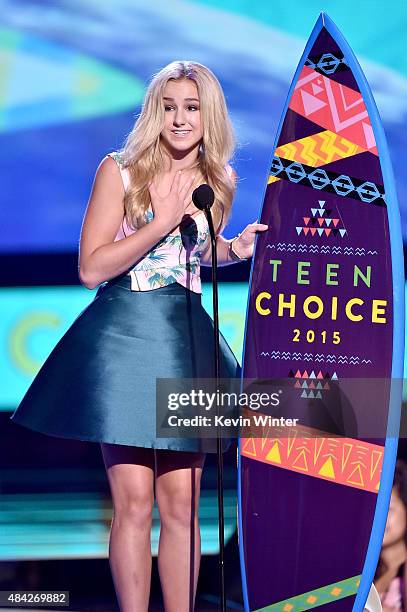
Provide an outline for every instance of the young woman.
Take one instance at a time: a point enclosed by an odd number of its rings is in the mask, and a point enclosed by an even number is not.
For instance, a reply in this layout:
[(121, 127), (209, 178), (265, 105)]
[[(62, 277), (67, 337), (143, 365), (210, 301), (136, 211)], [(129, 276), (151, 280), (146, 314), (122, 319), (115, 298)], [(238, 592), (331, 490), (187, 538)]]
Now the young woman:
[[(237, 177), (228, 163), (233, 154), (234, 140), (224, 96), (218, 80), (209, 69), (195, 62), (176, 61), (163, 68), (150, 82), (141, 112), (121, 151), (106, 156), (98, 167), (83, 224), (80, 244), (79, 273), (82, 284), (91, 289), (101, 285), (93, 302), (85, 308), (49, 356), (13, 416), (12, 421), (46, 434), (100, 442), (113, 500), (114, 514), (110, 535), (109, 556), (113, 579), (122, 612), (148, 611), (151, 562), (150, 536), (154, 493), (159, 508), (161, 529), (159, 543), (158, 564), (166, 612), (185, 612), (193, 610), (200, 562), (200, 534), (198, 520), (200, 482), (205, 456), (198, 439), (156, 438), (155, 403), (156, 377), (175, 378), (213, 377), (213, 322), (201, 305), (200, 265), (211, 265), (209, 230), (205, 214), (192, 204), (192, 190), (205, 182), (216, 192), (212, 212), (217, 238), (217, 264), (225, 265), (251, 257), (256, 233), (267, 229), (266, 224), (250, 223), (238, 237), (228, 241), (220, 235), (230, 215)], [(239, 377), (241, 367), (221, 334), (221, 377)]]
[(407, 555), (407, 466), (403, 461), (399, 460), (396, 465), (395, 475), (387, 520), (379, 562), (375, 578), (375, 585), (382, 602), (383, 612), (407, 611), (406, 591)]

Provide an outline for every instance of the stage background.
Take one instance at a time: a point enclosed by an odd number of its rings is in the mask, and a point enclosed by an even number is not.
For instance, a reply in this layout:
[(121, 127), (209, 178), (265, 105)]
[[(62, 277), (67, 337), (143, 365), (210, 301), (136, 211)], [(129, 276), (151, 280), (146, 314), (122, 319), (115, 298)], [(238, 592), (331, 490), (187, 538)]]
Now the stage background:
[(258, 214), (274, 136), (289, 86), (306, 41), (321, 9), (325, 9), (345, 35), (360, 61), (371, 86), (383, 120), (394, 166), (403, 218), (404, 236), (407, 240), (407, 176), (404, 170), (407, 163), (407, 42), (407, 4), (396, 0), (385, 2), (374, 0), (357, 2), (353, 0), (292, 2), (253, 0), (247, 1), (203, 0), (195, 2), (123, 0), (39, 0), (0, 0), (0, 46), (2, 69), (0, 104), (0, 162), (3, 169), (0, 248), (3, 253), (36, 252), (76, 252), (81, 223), (96, 167), (106, 153), (120, 147), (139, 110), (146, 83), (152, 74), (174, 59), (192, 59), (209, 66), (217, 75), (223, 86), (239, 142), (234, 162), (240, 181), (232, 218), (225, 234), (230, 237), (239, 231)]
[[(77, 252), (81, 225), (96, 168), (106, 153), (120, 147), (138, 114), (148, 78), (173, 59), (193, 59), (209, 66), (219, 78), (224, 89), (239, 144), (233, 162), (240, 179), (232, 216), (224, 235), (231, 238), (259, 215), (274, 136), (292, 76), (306, 41), (321, 8), (330, 14), (351, 44), (370, 83), (385, 126), (394, 168), (402, 215), (404, 238), (407, 242), (407, 132), (406, 127), (407, 105), (407, 4), (394, 1), (325, 1), (323, 8), (318, 1), (267, 4), (261, 0), (156, 1), (147, 5), (140, 0), (0, 1), (0, 49), (2, 70), (0, 96), (0, 162), (2, 169), (0, 221), (0, 285), (60, 286), (58, 290), (52, 288), (1, 290), (0, 409), (13, 408), (42, 361), (64, 330), (91, 298), (85, 288), (62, 289), (67, 285), (78, 285)], [(221, 309), (222, 328), (240, 360), (246, 302), (243, 286), (232, 283), (224, 292)], [(247, 283), (250, 266), (237, 263), (222, 270), (221, 280)], [(203, 270), (203, 280), (210, 281), (208, 268)], [(209, 296), (205, 302), (210, 310)]]
[[(397, 0), (323, 0), (294, 1), (233, 0), (157, 1), (123, 0), (0, 0), (0, 162), (1, 168), (0, 213), (0, 492), (2, 496), (0, 554), (0, 588), (71, 588), (76, 597), (83, 587), (83, 598), (75, 609), (112, 612), (116, 604), (106, 557), (111, 510), (106, 479), (97, 445), (46, 437), (13, 425), (8, 419), (42, 363), (67, 328), (96, 293), (78, 285), (77, 254), (81, 224), (97, 166), (107, 153), (120, 147), (138, 115), (148, 78), (174, 59), (192, 59), (212, 68), (223, 87), (239, 144), (232, 162), (240, 178), (232, 216), (224, 235), (230, 238), (258, 217), (275, 134), (293, 74), (319, 12), (324, 9), (337, 24), (356, 53), (372, 89), (383, 121), (393, 163), (402, 216), (404, 241), (407, 245), (407, 41), (407, 5)], [(223, 332), (240, 362), (250, 265), (239, 263), (220, 269), (220, 324)], [(205, 467), (206, 527), (203, 539), (203, 554), (216, 554), (216, 512), (216, 482), (214, 462)], [(225, 485), (227, 490), (229, 536), (236, 531), (236, 448), (226, 455)], [(230, 541), (228, 595), (236, 601), (233, 609), (242, 609), (236, 539)], [(217, 589), (215, 563), (200, 573), (208, 579), (199, 589), (197, 612), (210, 609), (208, 602)], [(203, 303), (211, 315), (210, 271), (203, 268)], [(75, 566), (44, 565), (37, 560), (75, 559)], [(80, 555), (91, 559), (93, 569), (79, 565)], [(36, 559), (33, 565), (18, 566), (20, 559)], [(407, 457), (405, 440), (400, 445), (401, 455)], [(104, 558), (101, 570), (94, 561), (97, 556)], [(156, 514), (153, 537), (158, 537), (158, 519)]]

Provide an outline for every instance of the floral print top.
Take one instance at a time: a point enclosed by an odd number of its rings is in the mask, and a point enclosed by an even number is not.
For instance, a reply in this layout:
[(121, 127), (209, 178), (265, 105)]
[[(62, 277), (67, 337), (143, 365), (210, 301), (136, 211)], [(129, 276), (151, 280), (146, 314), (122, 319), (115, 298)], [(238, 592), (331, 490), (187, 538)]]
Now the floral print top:
[[(187, 215), (180, 225), (176, 233), (169, 234), (163, 238), (143, 257), (136, 262), (129, 272), (131, 279), (131, 291), (147, 291), (176, 282), (197, 293), (202, 293), (200, 273), (200, 257), (209, 232), (207, 220), (204, 211), (191, 215)], [(130, 180), (128, 172), (124, 167), (119, 152), (108, 153), (117, 163), (122, 177), (125, 189), (128, 187)], [(129, 227), (125, 216), (114, 241), (123, 239), (138, 230)], [(147, 222), (152, 221), (154, 214), (151, 205), (147, 211)]]

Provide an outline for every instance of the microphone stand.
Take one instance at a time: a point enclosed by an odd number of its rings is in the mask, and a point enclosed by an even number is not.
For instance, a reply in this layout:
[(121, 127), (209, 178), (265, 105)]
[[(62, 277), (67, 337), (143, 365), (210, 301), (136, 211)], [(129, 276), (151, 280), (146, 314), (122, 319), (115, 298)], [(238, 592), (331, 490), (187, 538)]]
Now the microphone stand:
[[(217, 482), (218, 504), (219, 530), (219, 576), (220, 598), (220, 608), (221, 612), (226, 612), (226, 603), (224, 573), (224, 509), (223, 486), (223, 467), (222, 438), (220, 434), (220, 427), (218, 424), (217, 447)], [(216, 240), (211, 212), (209, 206), (205, 206), (204, 210), (208, 223), (211, 241), (212, 269), (213, 305), (214, 335), (214, 347), (215, 377), (216, 387), (218, 389), (220, 373), (219, 325), (218, 308), (217, 260)], [(217, 402), (217, 414), (219, 417), (219, 405)]]

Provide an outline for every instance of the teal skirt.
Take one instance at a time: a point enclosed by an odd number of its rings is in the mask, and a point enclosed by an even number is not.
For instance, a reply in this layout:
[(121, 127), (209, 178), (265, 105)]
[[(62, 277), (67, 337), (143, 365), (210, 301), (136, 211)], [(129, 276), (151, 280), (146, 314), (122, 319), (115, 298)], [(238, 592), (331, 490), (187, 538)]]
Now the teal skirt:
[[(48, 356), (16, 410), (10, 418), (13, 422), (44, 434), (87, 441), (193, 452), (216, 452), (216, 440), (203, 440), (199, 438), (164, 438), (156, 436), (156, 378), (214, 378), (213, 353), (213, 321), (201, 304), (201, 294), (193, 292), (176, 282), (163, 287), (147, 291), (130, 291), (130, 276), (123, 274), (100, 286), (94, 299), (79, 315)], [(220, 333), (220, 377), (237, 379), (241, 374), (240, 366), (224, 337)], [(230, 440), (223, 440), (224, 451), (230, 447)]]

